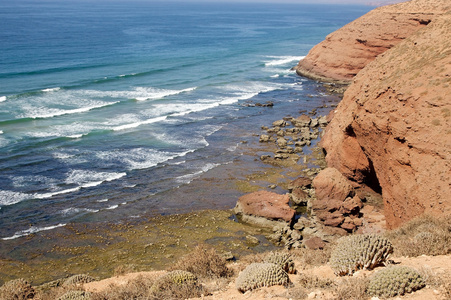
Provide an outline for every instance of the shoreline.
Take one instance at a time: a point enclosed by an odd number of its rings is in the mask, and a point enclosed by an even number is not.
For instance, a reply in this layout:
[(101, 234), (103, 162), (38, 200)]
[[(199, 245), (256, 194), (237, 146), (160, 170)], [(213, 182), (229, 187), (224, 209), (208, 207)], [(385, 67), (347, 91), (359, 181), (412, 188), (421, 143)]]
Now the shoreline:
[[(74, 223), (48, 231), (43, 231), (16, 239), (4, 241), (5, 247), (0, 255), (1, 283), (16, 278), (26, 278), (35, 284), (42, 283), (78, 273), (88, 273), (93, 276), (103, 278), (113, 276), (116, 268), (125, 266), (134, 270), (154, 270), (169, 266), (171, 259), (180, 255), (197, 244), (206, 242), (223, 252), (234, 251), (233, 256), (238, 257), (243, 255), (276, 249), (274, 245), (266, 239), (271, 230), (232, 220), (233, 212), (228, 208), (194, 210), (177, 214), (177, 210), (171, 214), (140, 218), (136, 220), (125, 220), (114, 223)], [(276, 146), (258, 142), (261, 132), (252, 132), (250, 140), (241, 142), (240, 146), (242, 154), (253, 160), (256, 169), (244, 170), (236, 163), (223, 165), (206, 172), (188, 184), (180, 187), (172, 197), (179, 197), (184, 195), (208, 198), (216, 195), (228, 199), (234, 205), (241, 195), (257, 190), (270, 190), (277, 193), (286, 193), (288, 183), (303, 174), (311, 176), (319, 171), (321, 167), (314, 167), (324, 162), (318, 147), (319, 137), (312, 141), (312, 146), (306, 146), (306, 153), (300, 164), (281, 160), (277, 162), (268, 163), (260, 160), (261, 155), (276, 152)], [(186, 228), (185, 224), (195, 218), (199, 219), (190, 227), (200, 231), (194, 236)], [(155, 255), (152, 261), (142, 257), (150, 248)], [(323, 104), (309, 113), (313, 115), (325, 108)], [(258, 244), (249, 243), (250, 236), (258, 237)], [(158, 236), (164, 236), (167, 241), (157, 241)], [(112, 257), (113, 264), (107, 263), (108, 257)], [(268, 120), (269, 124), (277, 120)], [(215, 228), (216, 232), (212, 231), (210, 227)], [(335, 103), (326, 108), (334, 107)], [(141, 255), (137, 249), (142, 249)], [(182, 241), (189, 237), (187, 242)]]

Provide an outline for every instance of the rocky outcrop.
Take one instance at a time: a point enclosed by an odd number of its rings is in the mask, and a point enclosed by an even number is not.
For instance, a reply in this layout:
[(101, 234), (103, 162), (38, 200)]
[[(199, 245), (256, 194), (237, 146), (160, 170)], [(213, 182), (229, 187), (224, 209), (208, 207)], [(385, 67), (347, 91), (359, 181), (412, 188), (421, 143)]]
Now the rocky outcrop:
[(289, 206), (289, 194), (282, 195), (266, 191), (259, 191), (257, 192), (251, 193), (240, 197), (234, 209), (235, 214), (240, 215), (243, 221), (267, 227), (271, 227), (275, 225), (275, 222), (282, 222), (291, 223), (296, 211)]
[(363, 223), (360, 218), (360, 209), (363, 205), (361, 199), (356, 195), (352, 186), (346, 178), (335, 168), (326, 168), (313, 180), (313, 184), (316, 194), (316, 198), (312, 205), (312, 212), (327, 226), (337, 227), (348, 232), (356, 231)]
[[(422, 0), (409, 2), (390, 7), (392, 18), (396, 8), (409, 7), (409, 3), (418, 6), (422, 4), (425, 12), (429, 14), (435, 11), (449, 11), (440, 15), (429, 15), (432, 22), (381, 55), (359, 72), (346, 92), (342, 101), (334, 112), (334, 116), (326, 131), (322, 144), (327, 153), (326, 159), (329, 167), (335, 168), (354, 182), (365, 183), (382, 191), (386, 220), (389, 228), (393, 228), (408, 220), (423, 213), (435, 215), (451, 215), (451, 2), (447, 1)], [(425, 15), (421, 16), (411, 9), (408, 20), (425, 20)], [(399, 13), (397, 19), (405, 18), (405, 11)]]
[(380, 54), (391, 48), (444, 13), (451, 4), (450, 0), (413, 0), (406, 2), (377, 8), (327, 36), (325, 40), (311, 49), (307, 56), (295, 67), (298, 74), (304, 76), (323, 81), (328, 81), (344, 83), (350, 83), (353, 78), (359, 71)]

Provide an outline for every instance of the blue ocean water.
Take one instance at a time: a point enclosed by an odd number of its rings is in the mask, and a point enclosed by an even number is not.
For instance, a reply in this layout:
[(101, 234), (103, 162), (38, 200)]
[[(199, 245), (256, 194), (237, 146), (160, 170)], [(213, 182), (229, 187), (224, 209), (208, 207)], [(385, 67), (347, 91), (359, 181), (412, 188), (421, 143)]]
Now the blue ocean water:
[[(329, 33), (369, 11), (372, 7), (343, 5), (228, 3), (188, 3), (145, 1), (30, 1), (0, 1), (0, 238), (9, 239), (60, 226), (66, 223), (132, 217), (163, 211), (168, 204), (164, 200), (170, 192), (189, 183), (202, 173), (232, 162), (240, 155), (237, 146), (247, 132), (302, 108), (311, 109), (320, 103), (322, 95), (316, 94), (318, 83), (297, 76), (290, 68)], [(178, 202), (181, 207), (225, 208), (231, 203), (187, 203), (181, 196)], [(253, 108), (243, 104), (274, 101), (274, 108)]]

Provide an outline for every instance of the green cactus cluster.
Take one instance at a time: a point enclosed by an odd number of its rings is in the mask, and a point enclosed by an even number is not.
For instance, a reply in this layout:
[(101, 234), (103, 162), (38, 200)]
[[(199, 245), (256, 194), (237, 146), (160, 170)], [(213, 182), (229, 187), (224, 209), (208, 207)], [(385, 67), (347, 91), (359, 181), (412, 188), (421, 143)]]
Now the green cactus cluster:
[(345, 275), (351, 275), (356, 271), (360, 269), (373, 269), (374, 267), (385, 263), (393, 250), (391, 242), (387, 239), (381, 236), (372, 234), (367, 234), (363, 235), (353, 235), (344, 237), (339, 239), (337, 246), (333, 249), (330, 260), (330, 264), (336, 275), (342, 276)]
[(424, 287), (425, 283), (420, 274), (412, 268), (405, 266), (390, 266), (392, 267), (385, 268), (375, 273), (370, 280), (367, 291), (369, 295), (384, 297), (393, 297), (399, 295), (403, 295), (420, 289)]
[(24, 279), (20, 278), (6, 282), (3, 286), (0, 287), (0, 299), (33, 299), (35, 292), (34, 288)]
[(95, 281), (95, 278), (85, 274), (76, 274), (78, 275), (74, 275), (68, 278), (64, 281), (63, 285), (66, 286), (74, 285), (87, 283)]
[(88, 300), (91, 298), (91, 294), (89, 292), (83, 291), (69, 291), (63, 295), (56, 300)]
[(251, 263), (246, 269), (241, 272), (236, 281), (236, 287), (239, 291), (243, 293), (247, 291), (263, 287), (267, 287), (275, 285), (285, 285), (289, 283), (289, 278), (287, 273), (278, 265), (271, 263)]
[(272, 263), (277, 265), (281, 267), (283, 270), (289, 274), (294, 274), (296, 271), (294, 262), (291, 255), (289, 253), (283, 252), (270, 252), (263, 261), (267, 263)]

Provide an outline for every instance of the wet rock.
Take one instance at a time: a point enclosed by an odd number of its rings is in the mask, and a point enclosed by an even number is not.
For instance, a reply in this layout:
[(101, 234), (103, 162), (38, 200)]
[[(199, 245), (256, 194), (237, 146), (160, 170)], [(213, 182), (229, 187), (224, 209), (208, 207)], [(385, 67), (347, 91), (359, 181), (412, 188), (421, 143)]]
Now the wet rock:
[(289, 158), (289, 155), (287, 154), (276, 154), (274, 157), (274, 159), (279, 160), (284, 160)]
[(285, 148), (287, 145), (287, 140), (285, 138), (281, 137), (277, 139), (277, 145), (281, 148)]
[(306, 204), (310, 199), (310, 197), (308, 193), (301, 189), (303, 188), (300, 187), (295, 187), (291, 192), (290, 194), (292, 202), (297, 205), (304, 204)]
[(261, 154), (260, 159), (263, 161), (267, 160), (271, 158), (271, 155), (262, 155)]
[(275, 127), (286, 127), (287, 125), (286, 121), (284, 120), (277, 120), (279, 121), (275, 121), (271, 124)]
[(250, 235), (247, 235), (246, 238), (246, 242), (249, 244), (253, 245), (257, 245), (261, 242), (258, 240), (259, 239), (255, 237)]
[(268, 135), (261, 135), (259, 141), (260, 142), (269, 142), (270, 140), (270, 136)]
[(292, 121), (293, 126), (298, 127), (307, 127), (309, 126), (311, 122), (311, 118), (309, 116), (305, 115), (302, 115), (297, 118), (292, 120), (291, 123)]
[(292, 181), (288, 184), (288, 189), (291, 190), (296, 187), (305, 188), (310, 188), (312, 184), (312, 179), (304, 177), (298, 177), (298, 178)]

